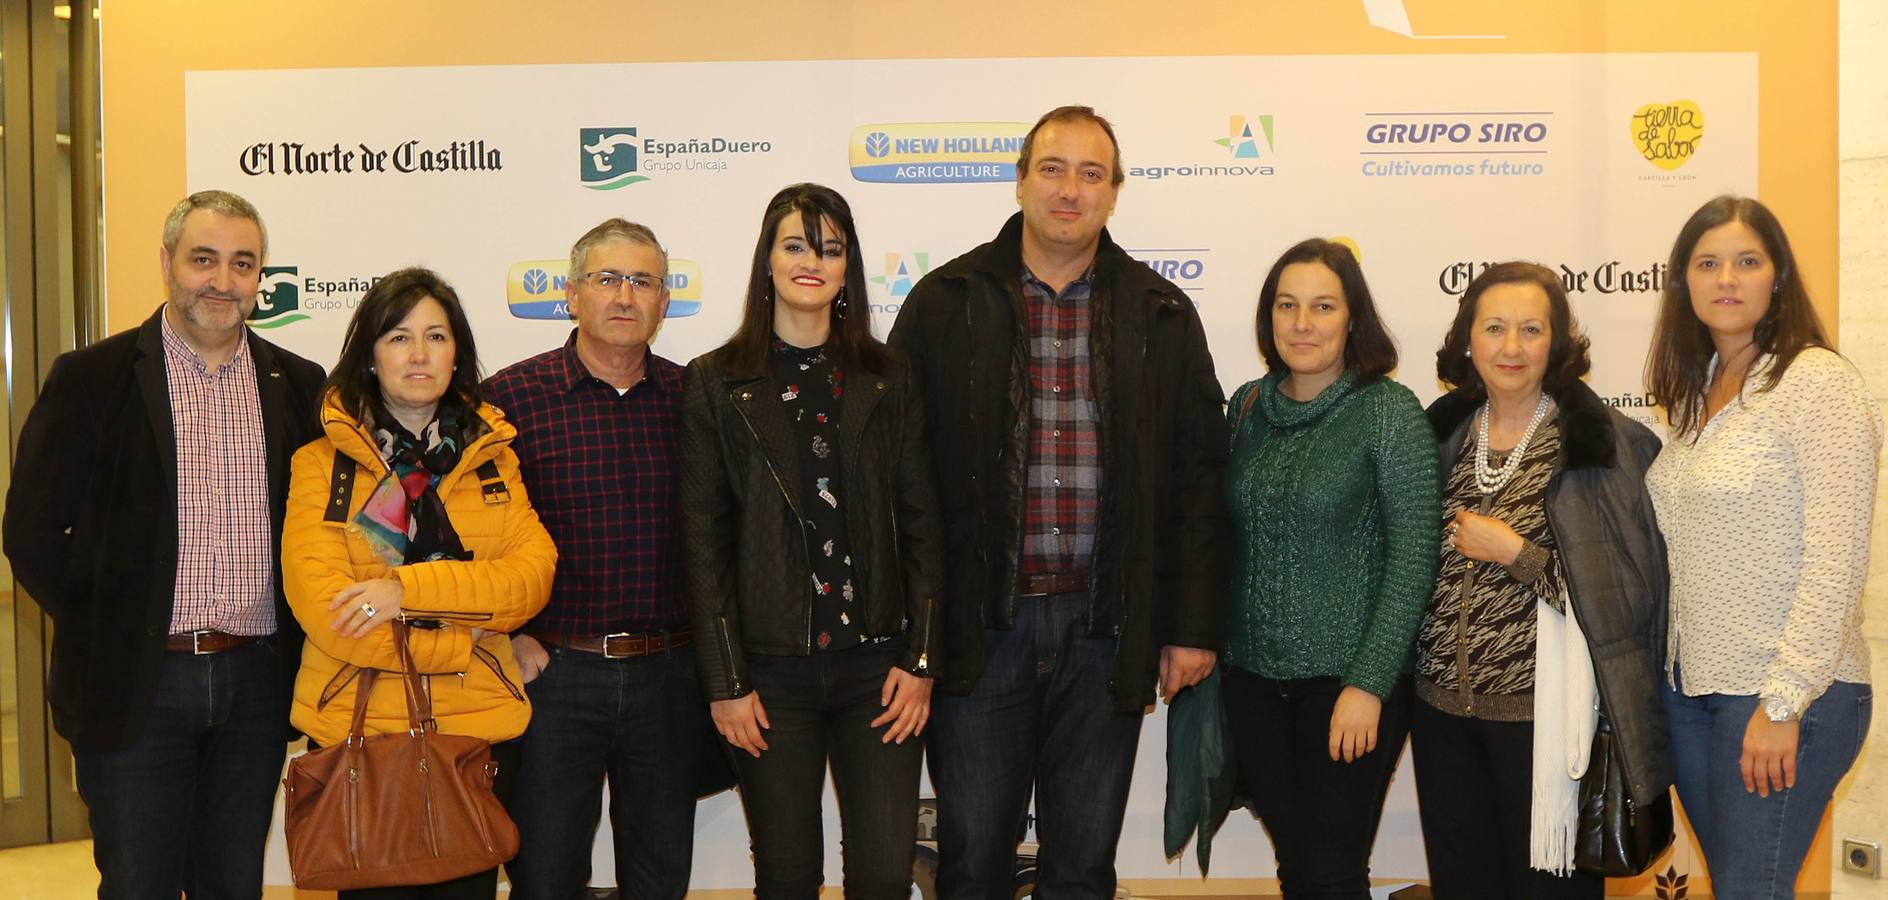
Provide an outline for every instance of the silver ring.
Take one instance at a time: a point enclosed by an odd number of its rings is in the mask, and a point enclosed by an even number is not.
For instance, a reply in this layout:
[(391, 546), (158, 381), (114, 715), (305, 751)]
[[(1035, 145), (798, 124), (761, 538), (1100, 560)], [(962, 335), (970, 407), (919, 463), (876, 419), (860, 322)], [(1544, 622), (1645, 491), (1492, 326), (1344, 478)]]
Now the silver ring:
[(377, 611), (371, 603), (364, 603), (358, 608), (365, 613), (365, 616), (369, 619), (375, 618)]

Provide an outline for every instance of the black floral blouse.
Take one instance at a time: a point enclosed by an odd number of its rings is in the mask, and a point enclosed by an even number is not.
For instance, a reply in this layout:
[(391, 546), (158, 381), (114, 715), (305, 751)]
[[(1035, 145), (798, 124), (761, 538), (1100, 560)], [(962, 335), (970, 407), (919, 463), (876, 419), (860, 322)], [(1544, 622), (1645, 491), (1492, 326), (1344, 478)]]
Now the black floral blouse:
[(774, 384), (794, 426), (799, 446), (803, 524), (814, 581), (812, 617), (815, 653), (852, 648), (864, 640), (843, 511), (840, 482), (839, 416), (844, 387), (844, 373), (829, 359), (827, 347), (799, 348), (774, 338), (770, 360)]

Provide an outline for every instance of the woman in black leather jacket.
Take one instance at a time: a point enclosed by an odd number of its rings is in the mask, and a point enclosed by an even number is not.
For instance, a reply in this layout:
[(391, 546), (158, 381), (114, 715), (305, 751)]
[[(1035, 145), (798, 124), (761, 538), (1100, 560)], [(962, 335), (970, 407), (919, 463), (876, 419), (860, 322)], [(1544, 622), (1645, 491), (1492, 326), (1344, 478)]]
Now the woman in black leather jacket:
[(917, 386), (900, 355), (872, 336), (862, 257), (849, 205), (829, 187), (801, 183), (780, 191), (767, 206), (753, 260), (743, 319), (729, 343), (691, 362), (683, 381), (682, 498), (687, 599), (696, 633), (709, 639), (697, 656), (716, 727), (734, 750), (755, 860), (757, 897), (816, 897), (822, 880), (821, 794), (830, 760), (843, 826), (846, 896), (906, 898), (910, 892), (921, 746), (939, 654), (933, 637), (941, 586), (942, 538)]

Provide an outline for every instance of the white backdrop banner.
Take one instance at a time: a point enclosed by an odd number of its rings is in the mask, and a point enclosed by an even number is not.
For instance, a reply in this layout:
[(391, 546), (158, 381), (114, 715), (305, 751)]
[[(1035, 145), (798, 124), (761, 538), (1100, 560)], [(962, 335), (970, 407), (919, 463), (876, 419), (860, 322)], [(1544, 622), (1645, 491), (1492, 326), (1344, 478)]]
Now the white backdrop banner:
[[(910, 286), (931, 269), (989, 239), (1015, 207), (1015, 161), (1024, 131), (1047, 108), (1089, 103), (1115, 123), (1127, 175), (1111, 228), (1115, 241), (1187, 291), (1199, 308), (1227, 391), (1262, 372), (1252, 330), (1258, 285), (1277, 254), (1305, 236), (1340, 237), (1356, 247), (1382, 313), (1404, 352), (1397, 376), (1425, 400), (1436, 397), (1433, 356), (1467, 281), (1488, 264), (1513, 258), (1538, 260), (1560, 274), (1594, 343), (1592, 385), (1605, 399), (1650, 422), (1640, 375), (1671, 240), (1690, 211), (1718, 192), (1756, 193), (1757, 147), (1756, 54), (1476, 55), (825, 61), (191, 72), (185, 77), (188, 185), (234, 190), (256, 203), (271, 229), (264, 297), (252, 323), (269, 338), (326, 365), (334, 360), (350, 313), (376, 276), (415, 263), (440, 270), (465, 300), (488, 372), (562, 342), (571, 327), (562, 304), (567, 249), (589, 226), (614, 215), (651, 225), (671, 254), (672, 306), (655, 351), (682, 363), (726, 340), (737, 321), (764, 203), (784, 184), (819, 181), (848, 196), (859, 222), (877, 332), (887, 333)], [(1194, 871), (1161, 858), (1162, 719), (1148, 721), (1119, 862), (1124, 877), (1156, 877)], [(701, 807), (695, 885), (751, 885), (745, 830), (735, 800), (725, 795)], [(1407, 761), (1393, 790), (1372, 868), (1384, 875), (1421, 875), (1425, 870)], [(1271, 875), (1271, 855), (1259, 827), (1237, 816), (1221, 840), (1215, 875)], [(829, 878), (838, 878), (836, 817), (828, 810)], [(597, 882), (609, 881), (607, 837), (598, 844)], [(288, 880), (276, 847), (270, 882)]]

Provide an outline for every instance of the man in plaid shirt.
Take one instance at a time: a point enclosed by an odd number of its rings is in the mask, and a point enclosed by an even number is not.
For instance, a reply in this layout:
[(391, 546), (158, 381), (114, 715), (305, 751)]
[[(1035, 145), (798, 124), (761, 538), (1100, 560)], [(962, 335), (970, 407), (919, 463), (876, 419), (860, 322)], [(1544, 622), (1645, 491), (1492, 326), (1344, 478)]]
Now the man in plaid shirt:
[(588, 231), (572, 248), (565, 292), (576, 327), (562, 346), (502, 369), (486, 383), (487, 396), (519, 430), (513, 445), (534, 507), (560, 549), (551, 602), (512, 641), (533, 707), (510, 811), (521, 832), (521, 852), (507, 867), (514, 897), (524, 900), (583, 897), (605, 778), (609, 781), (617, 883), (625, 898), (682, 898), (688, 886), (697, 791), (723, 766), (697, 676), (680, 583), (677, 511), (678, 414), (683, 368), (649, 350), (669, 303), (666, 255), (651, 230), (641, 225), (611, 218)]
[(73, 746), (78, 787), (87, 806), (102, 897), (256, 898), (261, 892), (266, 839), (286, 746), (291, 688), (303, 637), (282, 596), (278, 559), (291, 455), (320, 432), (315, 413), (322, 368), (255, 335), (244, 323), (256, 306), (268, 237), (251, 203), (224, 191), (202, 191), (176, 204), (165, 223), (160, 261), (168, 300), (141, 326), (57, 358), (22, 431), (5, 517), (5, 546), (17, 577), (56, 624), (48, 692), (56, 728)]
[(921, 374), (949, 543), (940, 695), (935, 699), (929, 758), (938, 800), (941, 897), (1012, 897), (1012, 857), (1033, 792), (1038, 825), (1038, 894), (1107, 898), (1115, 892), (1114, 862), (1143, 712), (1158, 691), (1167, 698), (1210, 673), (1220, 644), (1225, 522), (1220, 484), (1227, 442), (1221, 395), (1198, 315), (1184, 293), (1115, 246), (1106, 229), (1125, 176), (1111, 125), (1089, 108), (1068, 106), (1047, 113), (1023, 140), (1015, 192), (1021, 211), (990, 241), (930, 273), (907, 297), (890, 338)]

